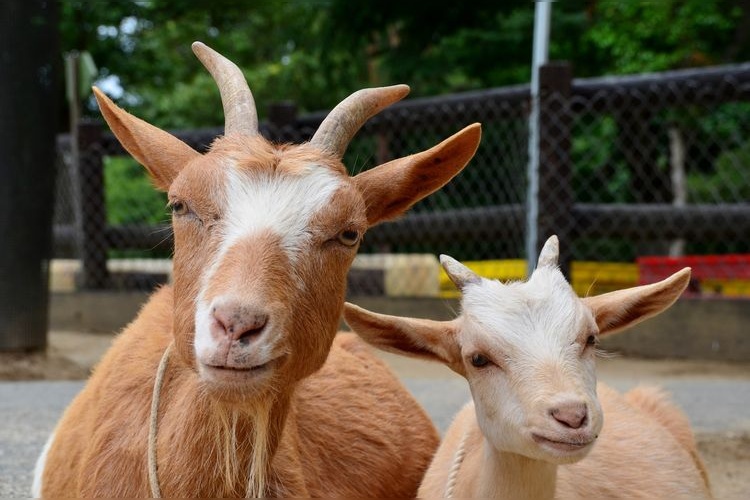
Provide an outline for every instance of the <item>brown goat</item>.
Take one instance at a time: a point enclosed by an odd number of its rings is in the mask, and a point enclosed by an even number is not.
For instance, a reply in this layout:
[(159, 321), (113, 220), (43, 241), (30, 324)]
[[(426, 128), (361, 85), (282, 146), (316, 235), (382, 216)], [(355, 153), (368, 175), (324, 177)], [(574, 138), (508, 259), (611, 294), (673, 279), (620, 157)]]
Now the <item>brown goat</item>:
[[(34, 493), (46, 496), (141, 497), (161, 494), (171, 497), (278, 496), (413, 497), (438, 443), (438, 435), (426, 414), (390, 371), (355, 335), (336, 334), (345, 294), (346, 276), (366, 228), (404, 213), (412, 204), (443, 186), (465, 166), (479, 145), (480, 129), (476, 123), (425, 152), (392, 161), (349, 178), (341, 159), (350, 139), (368, 118), (407, 94), (406, 85), (362, 90), (343, 101), (330, 113), (308, 144), (277, 146), (259, 136), (254, 100), (238, 67), (199, 42), (192, 47), (219, 85), (226, 118), (225, 134), (203, 156), (173, 136), (121, 110), (95, 88), (102, 114), (121, 143), (148, 171), (157, 187), (168, 192), (174, 232), (174, 283), (155, 293), (134, 321), (121, 333), (58, 424), (38, 462)], [(150, 418), (158, 420), (154, 468), (148, 468)], [(155, 380), (161, 359), (167, 363), (160, 389)], [(158, 396), (153, 414), (150, 407), (155, 390)]]

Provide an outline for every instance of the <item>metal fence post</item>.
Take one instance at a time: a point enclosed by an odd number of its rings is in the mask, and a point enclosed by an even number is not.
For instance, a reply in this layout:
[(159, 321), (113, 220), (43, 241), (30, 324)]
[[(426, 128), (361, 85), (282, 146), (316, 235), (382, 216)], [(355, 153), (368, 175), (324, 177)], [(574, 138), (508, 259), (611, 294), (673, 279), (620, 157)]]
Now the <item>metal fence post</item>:
[(81, 230), (76, 233), (80, 239), (78, 246), (81, 252), (82, 266), (82, 288), (87, 289), (99, 289), (106, 288), (109, 283), (109, 275), (107, 267), (107, 256), (109, 245), (106, 235), (107, 224), (104, 188), (103, 156), (101, 147), (102, 125), (97, 123), (80, 123), (78, 128), (79, 152), (78, 175), (81, 204), (80, 209)]
[(569, 105), (572, 83), (572, 70), (567, 62), (555, 62), (542, 65), (539, 71), (540, 94), (539, 99), (539, 173), (538, 180), (537, 253), (529, 259), (535, 259), (544, 243), (549, 236), (556, 234), (561, 240), (559, 264), (564, 275), (569, 279), (573, 243), (572, 239), (574, 224), (573, 213), (574, 193), (572, 185), (572, 177), (573, 171), (570, 151), (572, 118)]

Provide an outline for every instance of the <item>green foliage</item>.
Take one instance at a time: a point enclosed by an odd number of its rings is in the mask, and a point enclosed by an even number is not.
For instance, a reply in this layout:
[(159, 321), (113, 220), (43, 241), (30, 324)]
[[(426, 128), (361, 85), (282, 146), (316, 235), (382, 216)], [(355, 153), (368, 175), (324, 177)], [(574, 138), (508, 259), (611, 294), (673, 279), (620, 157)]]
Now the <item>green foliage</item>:
[[(256, 97), (260, 115), (264, 114), (267, 105), (276, 100), (294, 100), (302, 110), (322, 109), (332, 105), (357, 86), (356, 82), (361, 81), (364, 62), (356, 65), (343, 47), (333, 51), (320, 44), (326, 1), (246, 1), (168, 0), (97, 2), (71, 0), (65, 3), (62, 27), (64, 49), (89, 50), (100, 68), (102, 77), (116, 75), (126, 92), (119, 100), (131, 111), (160, 127), (175, 128), (219, 126), (223, 119), (218, 91), (205, 70), (191, 52), (190, 45), (195, 40), (203, 41), (231, 58), (244, 71)], [(96, 114), (94, 103), (90, 101), (89, 113)]]
[(720, 63), (738, 55), (731, 52), (747, 51), (747, 43), (740, 47), (743, 41), (735, 36), (739, 27), (737, 23), (743, 14), (742, 8), (732, 1), (724, 0), (707, 1), (703, 0), (663, 0), (648, 2), (630, 2), (618, 0), (601, 0), (595, 3), (590, 28), (585, 35), (586, 42), (592, 45), (600, 55), (600, 60), (611, 62), (602, 73), (624, 74), (666, 70), (680, 67), (697, 66)]
[[(175, 129), (214, 126), (224, 122), (216, 85), (190, 51), (190, 43), (200, 39), (231, 58), (243, 71), (255, 95), (261, 118), (272, 101), (293, 100), (302, 112), (327, 109), (358, 88), (404, 82), (412, 86), (412, 96), (431, 95), (529, 82), (535, 4), (526, 0), (479, 0), (468, 3), (434, 0), (430, 3), (389, 0), (127, 0), (112, 2), (90, 0), (61, 0), (61, 31), (63, 50), (90, 50), (103, 78), (116, 77), (124, 90), (118, 104), (158, 126)], [(645, 72), (750, 60), (750, 3), (727, 0), (664, 0), (645, 2), (614, 0), (565, 0), (552, 6), (550, 59), (571, 61), (576, 77)], [(669, 126), (678, 126), (688, 139), (687, 163), (691, 201), (748, 200), (750, 146), (742, 129), (749, 106), (730, 104), (708, 114), (687, 108), (651, 116), (649, 126), (664, 134)], [(615, 117), (601, 116), (576, 123), (572, 149), (577, 200), (584, 202), (629, 202), (633, 173), (618, 148), (621, 133)], [(462, 176), (474, 198), (460, 201), (449, 187), (419, 210), (515, 201), (523, 187), (523, 157), (517, 143), (525, 134), (525, 121), (485, 124), (483, 147), (497, 148), (489, 155), (480, 150), (473, 168), (478, 177)], [(165, 221), (163, 196), (154, 191), (139, 166), (113, 157), (106, 166), (107, 199), (110, 224)], [(374, 165), (377, 148), (375, 140), (356, 139), (346, 159), (354, 171)], [(402, 137), (409, 153), (445, 136), (441, 133)], [(668, 167), (668, 151), (657, 151), (644, 161), (653, 161), (655, 175), (663, 175)], [(479, 188), (484, 179), (501, 179), (489, 198)], [(719, 138), (721, 145), (713, 149), (704, 146), (708, 137)], [(99, 117), (94, 101), (88, 100), (88, 115)], [(143, 207), (144, 213), (132, 213), (133, 207)]]
[(697, 203), (719, 203), (725, 200), (750, 203), (750, 142), (745, 142), (739, 148), (723, 152), (715, 161), (715, 170), (710, 172), (693, 172), (688, 175), (688, 190), (690, 194), (690, 202)]
[(575, 198), (578, 202), (607, 203), (622, 203), (627, 202), (628, 185), (630, 181), (630, 174), (622, 162), (617, 163), (612, 160), (617, 156), (615, 148), (618, 131), (617, 125), (612, 116), (606, 115), (582, 118), (575, 126), (571, 150), (572, 162), (575, 168), (573, 184), (575, 191)]
[[(529, 81), (534, 10), (532, 2), (517, 0), (478, 0), (468, 5), (442, 0), (434, 0), (427, 9), (423, 2), (387, 0), (293, 0), (125, 0), (117, 2), (66, 0), (62, 3), (61, 30), (64, 50), (90, 50), (104, 77), (116, 76), (126, 93), (119, 100), (136, 114), (166, 128), (217, 126), (223, 122), (217, 90), (189, 48), (193, 40), (201, 40), (228, 55), (243, 69), (256, 97), (261, 115), (272, 101), (294, 100), (303, 111), (327, 109), (353, 90), (366, 86), (404, 82), (411, 84), (414, 95), (434, 95), (468, 89), (492, 87)], [(661, 0), (657, 2), (625, 2), (618, 0), (571, 0), (553, 4), (550, 58), (571, 60), (577, 76), (650, 71), (726, 62), (750, 57), (750, 37), (743, 28), (750, 15), (746, 6), (727, 0)], [(91, 100), (89, 112), (96, 112)]]
[(106, 157), (104, 163), (105, 200), (107, 208), (107, 217), (109, 225), (140, 224), (159, 224), (168, 222), (169, 218), (166, 210), (166, 194), (157, 191), (151, 183), (142, 166), (129, 157)]

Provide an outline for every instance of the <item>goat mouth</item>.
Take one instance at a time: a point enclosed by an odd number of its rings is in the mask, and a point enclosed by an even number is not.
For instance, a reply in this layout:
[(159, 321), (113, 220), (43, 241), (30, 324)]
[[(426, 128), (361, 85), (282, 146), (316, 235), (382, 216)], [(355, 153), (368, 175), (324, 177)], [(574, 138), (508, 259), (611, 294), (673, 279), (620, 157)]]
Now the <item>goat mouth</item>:
[(232, 384), (252, 382), (259, 377), (266, 375), (281, 361), (282, 356), (270, 360), (260, 364), (249, 366), (234, 366), (220, 365), (202, 364), (201, 371), (208, 381), (215, 383)]
[(557, 452), (568, 453), (572, 453), (583, 450), (592, 445), (596, 438), (561, 439), (553, 439), (534, 433), (532, 437), (536, 443), (546, 448), (551, 449)]

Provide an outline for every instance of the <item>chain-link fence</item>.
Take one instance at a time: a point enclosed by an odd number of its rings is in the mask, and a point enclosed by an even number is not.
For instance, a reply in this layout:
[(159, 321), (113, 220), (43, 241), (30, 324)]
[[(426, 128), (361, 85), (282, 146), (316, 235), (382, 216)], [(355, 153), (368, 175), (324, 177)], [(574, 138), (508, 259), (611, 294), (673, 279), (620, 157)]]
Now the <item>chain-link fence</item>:
[[(657, 279), (687, 264), (694, 268), (693, 293), (750, 296), (750, 64), (631, 77), (573, 80), (566, 65), (549, 65), (541, 71), (538, 214), (537, 220), (527, 222), (529, 87), (521, 86), (411, 100), (392, 106), (370, 121), (351, 142), (344, 160), (353, 174), (380, 163), (427, 149), (472, 122), (482, 123), (482, 143), (468, 167), (447, 186), (418, 204), (402, 219), (369, 230), (350, 276), (350, 293), (399, 296), (445, 296), (453, 293), (435, 258), (442, 252), (467, 262), (484, 276), (515, 280), (525, 276), (527, 226), (537, 233), (541, 244), (553, 232), (561, 237), (561, 263), (580, 293), (595, 293)], [(126, 157), (116, 140), (96, 124), (79, 128), (78, 152), (71, 151), (71, 141), (61, 140), (55, 237), (59, 269), (66, 267), (69, 288), (147, 288), (168, 279), (171, 238), (163, 196), (151, 188), (142, 168)], [(325, 113), (297, 117), (289, 106), (276, 107), (260, 130), (265, 136), (278, 141), (298, 142), (310, 139)], [(175, 132), (196, 149), (204, 151), (221, 129)]]

